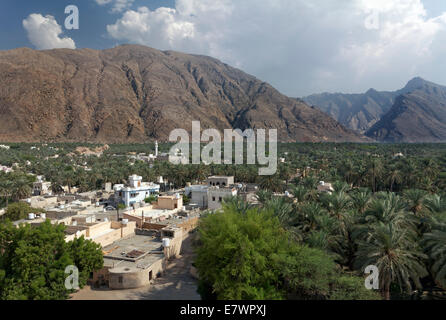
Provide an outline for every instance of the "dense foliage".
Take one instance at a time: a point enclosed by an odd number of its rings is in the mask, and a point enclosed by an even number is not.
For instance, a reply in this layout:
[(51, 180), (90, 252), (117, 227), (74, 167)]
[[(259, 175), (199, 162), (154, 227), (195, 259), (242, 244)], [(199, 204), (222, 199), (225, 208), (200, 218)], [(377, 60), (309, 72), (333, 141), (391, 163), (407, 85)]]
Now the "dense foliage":
[(7, 222), (0, 223), (0, 299), (9, 300), (55, 300), (66, 299), (71, 291), (65, 287), (65, 280), (68, 275), (64, 273), (67, 266), (74, 265), (79, 269), (79, 286), (83, 288), (91, 272), (102, 268), (103, 261), (102, 252), (100, 246), (90, 241), (86, 241), (83, 237), (68, 243), (65, 242), (64, 225), (54, 226), (48, 221), (36, 228), (29, 225), (22, 225), (18, 228)]
[(277, 218), (269, 211), (265, 210), (249, 209), (244, 212), (229, 204), (225, 208), (223, 212), (209, 215), (201, 221), (199, 231), (199, 242), (195, 264), (198, 269), (200, 277), (200, 293), (204, 299), (244, 300), (293, 298), (300, 299), (376, 299), (377, 295), (365, 289), (363, 279), (342, 274), (331, 257), (319, 249), (310, 248), (291, 240), (289, 232), (284, 229)]

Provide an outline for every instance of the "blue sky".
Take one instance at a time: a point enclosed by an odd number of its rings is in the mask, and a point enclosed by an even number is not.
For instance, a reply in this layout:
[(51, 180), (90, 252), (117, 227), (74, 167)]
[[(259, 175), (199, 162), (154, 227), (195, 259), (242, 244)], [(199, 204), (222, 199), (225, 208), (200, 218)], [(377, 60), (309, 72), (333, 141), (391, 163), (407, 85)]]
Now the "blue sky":
[[(31, 13), (40, 13), (44, 16), (48, 14), (53, 15), (61, 26), (66, 18), (64, 11), (66, 6), (73, 4), (79, 7), (80, 15), (80, 30), (64, 30), (64, 35), (71, 37), (76, 42), (77, 48), (84, 48), (103, 49), (112, 47), (116, 45), (117, 41), (108, 36), (106, 30), (106, 25), (114, 23), (120, 14), (110, 12), (111, 6), (100, 6), (93, 0), (0, 0), (0, 50), (5, 50), (20, 47), (33, 47), (29, 41), (25, 30), (22, 25), (22, 21)], [(147, 6), (151, 9), (155, 9), (162, 6), (174, 7), (175, 0), (136, 0), (131, 7)]]
[[(443, 62), (446, 51), (446, 1), (441, 0), (221, 0), (0, 0), (0, 51), (24, 46), (38, 49), (57, 48), (62, 47), (103, 49), (126, 43), (137, 43), (163, 50), (167, 49), (212, 56), (270, 83), (284, 93), (291, 96), (302, 96), (319, 92), (362, 92), (372, 87), (379, 90), (394, 90), (400, 88), (413, 77), (420, 76), (432, 81), (446, 85), (446, 66)], [(68, 31), (63, 27), (65, 19), (64, 8), (71, 4), (78, 6), (80, 13), (80, 29)]]

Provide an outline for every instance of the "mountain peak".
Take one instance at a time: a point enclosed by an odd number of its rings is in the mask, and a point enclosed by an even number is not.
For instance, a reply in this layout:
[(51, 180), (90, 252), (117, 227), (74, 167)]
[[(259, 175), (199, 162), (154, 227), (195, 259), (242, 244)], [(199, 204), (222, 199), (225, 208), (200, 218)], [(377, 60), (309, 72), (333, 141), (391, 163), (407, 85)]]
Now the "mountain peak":
[(429, 82), (420, 77), (416, 77), (414, 78), (408, 82), (404, 89), (408, 91), (412, 91), (423, 87), (424, 85), (428, 83)]

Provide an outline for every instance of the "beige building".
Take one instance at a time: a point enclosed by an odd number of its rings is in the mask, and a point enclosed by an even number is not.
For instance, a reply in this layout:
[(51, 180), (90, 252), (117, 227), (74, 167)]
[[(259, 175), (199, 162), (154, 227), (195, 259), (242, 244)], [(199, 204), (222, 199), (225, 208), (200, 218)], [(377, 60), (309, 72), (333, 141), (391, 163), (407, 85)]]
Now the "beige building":
[(65, 240), (68, 242), (77, 238), (84, 236), (86, 240), (91, 240), (99, 244), (103, 247), (110, 245), (114, 242), (126, 237), (131, 236), (135, 234), (136, 223), (131, 221), (125, 222), (107, 221), (102, 222), (84, 223), (74, 223), (67, 226), (65, 231), (67, 235)]
[(208, 209), (211, 210), (216, 210), (221, 209), (223, 200), (226, 198), (237, 196), (237, 189), (235, 188), (226, 188), (212, 187), (208, 189)]
[(183, 205), (183, 198), (178, 194), (174, 196), (162, 196), (158, 197), (157, 202), (154, 206), (155, 209), (172, 210), (182, 209)]
[(232, 176), (211, 176), (206, 180), (206, 184), (211, 187), (229, 187), (233, 185), (234, 185), (234, 177)]
[(165, 268), (169, 259), (174, 258), (180, 253), (183, 237), (182, 230), (179, 228), (166, 227), (161, 230), (158, 237), (149, 235), (139, 234), (119, 240), (108, 246), (103, 249), (104, 257), (104, 269), (94, 273), (92, 281), (95, 285), (105, 285), (114, 290), (137, 288), (150, 285), (153, 280), (161, 275)]
[(51, 182), (42, 181), (38, 181), (33, 183), (33, 195), (36, 196), (40, 196), (47, 195), (52, 193), (51, 186)]

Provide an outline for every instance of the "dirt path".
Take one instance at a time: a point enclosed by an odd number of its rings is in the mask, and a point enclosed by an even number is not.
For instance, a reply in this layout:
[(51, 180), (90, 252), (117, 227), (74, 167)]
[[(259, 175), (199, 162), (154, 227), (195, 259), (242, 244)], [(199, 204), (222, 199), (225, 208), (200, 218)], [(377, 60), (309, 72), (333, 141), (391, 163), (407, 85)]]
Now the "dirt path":
[(182, 256), (171, 262), (163, 276), (154, 280), (154, 283), (150, 286), (136, 289), (124, 290), (94, 289), (88, 286), (73, 295), (71, 300), (200, 300), (200, 296), (197, 292), (197, 281), (191, 276), (190, 271), (193, 260), (193, 251), (191, 245), (191, 236), (187, 239), (183, 241)]

